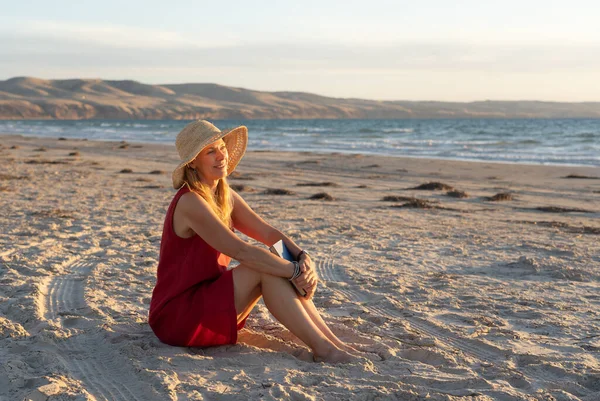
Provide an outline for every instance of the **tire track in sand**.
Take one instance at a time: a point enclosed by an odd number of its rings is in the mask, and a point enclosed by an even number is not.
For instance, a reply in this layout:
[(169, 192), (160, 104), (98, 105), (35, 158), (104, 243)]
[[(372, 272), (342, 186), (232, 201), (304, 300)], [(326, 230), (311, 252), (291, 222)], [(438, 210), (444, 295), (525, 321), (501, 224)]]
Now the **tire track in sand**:
[(88, 258), (76, 258), (65, 265), (65, 271), (71, 271), (67, 274), (52, 277), (47, 286), (45, 305), (45, 310), (40, 311), (43, 317), (60, 328), (64, 339), (54, 341), (61, 354), (60, 358), (75, 377), (81, 380), (87, 391), (99, 400), (140, 401), (159, 399), (144, 383), (135, 381), (136, 373), (127, 360), (105, 343), (102, 334), (97, 329), (99, 322), (92, 321), (94, 313), (87, 305), (84, 294), (86, 280), (99, 260), (90, 256)]
[(425, 320), (394, 309), (385, 309), (370, 302), (371, 300), (368, 296), (352, 288), (352, 280), (335, 265), (335, 261), (339, 255), (343, 253), (347, 254), (352, 245), (336, 245), (335, 250), (317, 261), (317, 268), (323, 278), (329, 283), (344, 283), (344, 286), (338, 285), (331, 286), (336, 291), (340, 293), (352, 301), (360, 304), (374, 314), (383, 317), (390, 319), (401, 319), (409, 322), (412, 328), (419, 333), (436, 339), (440, 344), (452, 349), (457, 349), (470, 356), (483, 361), (494, 361), (506, 358), (506, 352), (488, 345), (482, 342), (459, 338), (448, 330), (437, 326)]
[[(334, 263), (340, 254), (348, 254), (349, 250), (354, 247), (350, 244), (344, 245), (334, 244), (335, 250), (327, 253), (317, 261), (316, 266), (321, 276), (328, 284), (335, 283), (343, 283), (343, 285), (329, 285), (333, 290), (340, 293), (352, 301), (359, 304), (374, 314), (390, 319), (401, 319), (409, 322), (411, 328), (419, 334), (434, 338), (438, 344), (444, 347), (458, 350), (467, 355), (478, 360), (496, 364), (499, 360), (505, 360), (518, 356), (511, 351), (497, 348), (481, 341), (461, 338), (454, 333), (422, 318), (410, 315), (410, 312), (404, 312), (394, 309), (385, 309), (372, 303), (370, 297), (353, 288), (352, 284), (353, 280)], [(527, 379), (531, 382), (536, 380), (551, 382), (561, 378), (551, 372), (540, 370), (533, 371), (526, 374), (522, 371), (511, 369), (516, 375)], [(368, 240), (366, 237), (356, 238), (357, 241)]]

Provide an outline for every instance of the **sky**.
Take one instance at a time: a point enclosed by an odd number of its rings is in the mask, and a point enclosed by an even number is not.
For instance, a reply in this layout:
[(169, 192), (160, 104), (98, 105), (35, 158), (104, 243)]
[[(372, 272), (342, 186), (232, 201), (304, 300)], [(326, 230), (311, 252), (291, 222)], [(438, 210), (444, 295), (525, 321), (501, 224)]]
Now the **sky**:
[(78, 78), (131, 79), (150, 84), (187, 83), (211, 83), (264, 91), (300, 91), (335, 97), (387, 100), (424, 100), (457, 101), (497, 100), (600, 101), (600, 1), (504, 0), (499, 2), (482, 0), (415, 0), (277, 1), (132, 1), (126, 0), (24, 1), (3, 5), (0, 17), (0, 80), (21, 76), (55, 79)]

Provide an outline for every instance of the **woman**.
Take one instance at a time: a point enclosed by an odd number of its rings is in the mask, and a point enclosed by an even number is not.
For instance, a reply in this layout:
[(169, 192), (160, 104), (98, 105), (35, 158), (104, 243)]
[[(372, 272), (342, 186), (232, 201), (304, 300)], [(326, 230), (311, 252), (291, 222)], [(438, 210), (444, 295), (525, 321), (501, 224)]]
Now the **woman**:
[[(334, 335), (320, 316), (312, 301), (318, 281), (313, 262), (308, 253), (300, 249), (293, 241), (261, 219), (246, 203), (239, 194), (229, 188), (226, 178), (235, 168), (244, 154), (247, 143), (247, 128), (242, 126), (223, 133), (208, 121), (196, 121), (186, 126), (177, 136), (176, 147), (182, 161), (172, 174), (173, 185), (178, 191), (168, 209), (163, 229), (157, 278), (150, 307), (149, 323), (158, 338), (168, 344), (180, 346), (211, 346), (236, 343), (238, 330), (242, 328), (250, 312), (262, 295), (269, 311), (286, 327), (312, 349), (315, 361), (336, 363), (352, 361), (354, 349), (345, 344)], [(298, 257), (297, 263), (284, 260), (259, 247), (247, 243), (234, 234), (233, 228), (269, 246), (282, 239), (294, 257)], [(287, 280), (299, 274), (294, 283), (307, 291), (306, 297), (300, 297)], [(231, 258), (241, 262), (235, 269), (226, 270)]]

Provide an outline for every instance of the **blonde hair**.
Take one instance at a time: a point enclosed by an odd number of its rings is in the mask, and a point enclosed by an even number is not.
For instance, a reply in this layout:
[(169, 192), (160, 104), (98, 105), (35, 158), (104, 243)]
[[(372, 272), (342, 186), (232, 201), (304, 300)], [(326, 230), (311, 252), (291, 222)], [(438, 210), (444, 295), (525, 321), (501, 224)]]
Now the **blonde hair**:
[(233, 199), (231, 195), (231, 191), (226, 179), (227, 178), (220, 178), (214, 193), (213, 192), (210, 187), (200, 181), (199, 174), (190, 167), (186, 165), (185, 170), (185, 177), (184, 179), (190, 190), (196, 193), (209, 203), (210, 206), (215, 213), (224, 224), (231, 228), (232, 224), (231, 216), (233, 209)]

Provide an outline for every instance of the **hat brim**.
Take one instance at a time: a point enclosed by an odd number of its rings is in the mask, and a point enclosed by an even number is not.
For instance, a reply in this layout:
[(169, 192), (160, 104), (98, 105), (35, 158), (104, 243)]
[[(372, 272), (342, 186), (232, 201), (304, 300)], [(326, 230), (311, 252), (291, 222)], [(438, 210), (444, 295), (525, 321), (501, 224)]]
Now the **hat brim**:
[(230, 175), (236, 168), (246, 151), (248, 139), (248, 131), (246, 126), (240, 126), (229, 130), (223, 131), (218, 135), (211, 138), (209, 142), (199, 144), (192, 154), (194, 156), (182, 162), (173, 170), (172, 177), (173, 188), (178, 189), (184, 185), (185, 181), (185, 167), (188, 163), (192, 162), (205, 147), (223, 138), (228, 151), (228, 158), (227, 175)]

